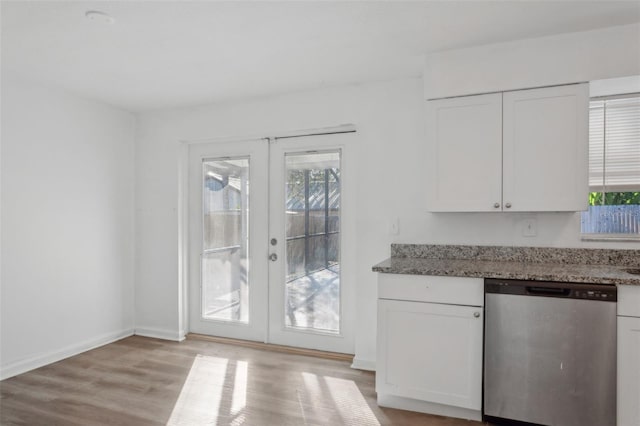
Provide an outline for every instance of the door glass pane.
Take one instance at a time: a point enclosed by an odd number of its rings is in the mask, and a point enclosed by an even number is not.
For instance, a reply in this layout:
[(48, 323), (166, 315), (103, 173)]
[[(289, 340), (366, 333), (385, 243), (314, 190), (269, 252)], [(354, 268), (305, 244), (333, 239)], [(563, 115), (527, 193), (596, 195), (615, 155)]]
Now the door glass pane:
[(285, 326), (290, 327), (337, 333), (340, 331), (340, 203), (341, 193), (340, 170), (340, 151), (297, 154), (287, 154), (285, 158), (286, 170), (285, 206), (286, 210), (286, 275), (285, 298)]
[(248, 263), (249, 232), (248, 228), (249, 174), (249, 158), (235, 158), (233, 159), (217, 159), (203, 161), (203, 251), (201, 264), (202, 296), (202, 318), (241, 322), (247, 323), (249, 319), (248, 290), (249, 292)]

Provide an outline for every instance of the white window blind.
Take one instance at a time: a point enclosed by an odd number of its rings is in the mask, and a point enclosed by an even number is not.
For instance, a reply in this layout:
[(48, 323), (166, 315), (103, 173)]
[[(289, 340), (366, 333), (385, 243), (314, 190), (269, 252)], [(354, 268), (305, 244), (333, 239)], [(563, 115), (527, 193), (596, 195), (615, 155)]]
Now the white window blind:
[(589, 138), (589, 184), (591, 192), (617, 192), (640, 191), (640, 96), (622, 98), (590, 101)]

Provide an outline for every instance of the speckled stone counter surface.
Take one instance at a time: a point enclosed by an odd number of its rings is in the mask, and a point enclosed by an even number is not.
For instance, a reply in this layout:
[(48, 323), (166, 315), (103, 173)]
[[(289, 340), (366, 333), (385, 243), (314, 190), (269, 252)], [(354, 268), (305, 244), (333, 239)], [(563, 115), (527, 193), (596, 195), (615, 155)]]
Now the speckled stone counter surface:
[[(392, 257), (374, 266), (372, 271), (385, 273), (469, 277), (589, 283), (633, 285), (640, 285), (640, 250), (618, 250), (596, 249), (516, 247), (441, 245), (393, 244), (391, 248)], [(639, 273), (633, 274), (628, 271), (635, 271)]]

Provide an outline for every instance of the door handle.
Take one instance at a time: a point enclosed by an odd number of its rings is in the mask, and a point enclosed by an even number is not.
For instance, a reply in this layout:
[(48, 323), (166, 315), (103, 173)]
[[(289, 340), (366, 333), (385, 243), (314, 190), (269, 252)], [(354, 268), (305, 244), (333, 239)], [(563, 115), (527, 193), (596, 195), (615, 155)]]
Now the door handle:
[(270, 261), (275, 262), (278, 258), (277, 254), (275, 253), (273, 253), (269, 255), (269, 260), (272, 260)]

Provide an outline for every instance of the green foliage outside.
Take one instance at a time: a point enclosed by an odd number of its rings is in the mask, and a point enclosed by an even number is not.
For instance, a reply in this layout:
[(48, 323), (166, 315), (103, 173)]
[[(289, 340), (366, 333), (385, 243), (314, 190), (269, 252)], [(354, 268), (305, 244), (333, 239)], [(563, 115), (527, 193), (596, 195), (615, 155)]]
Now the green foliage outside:
[(603, 192), (591, 192), (589, 195), (589, 205), (640, 205), (640, 192), (608, 192), (604, 194), (604, 204), (603, 201)]

